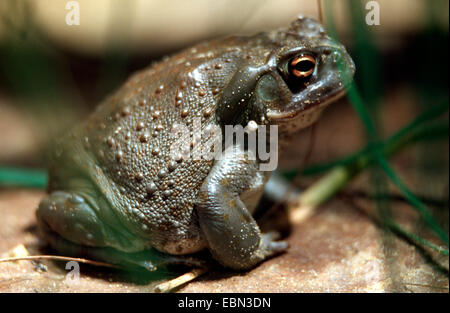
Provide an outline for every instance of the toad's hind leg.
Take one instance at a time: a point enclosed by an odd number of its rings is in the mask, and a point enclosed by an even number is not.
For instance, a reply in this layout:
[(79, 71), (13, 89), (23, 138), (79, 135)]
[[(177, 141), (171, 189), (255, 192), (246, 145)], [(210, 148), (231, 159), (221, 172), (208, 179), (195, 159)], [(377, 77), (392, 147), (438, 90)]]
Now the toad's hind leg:
[(183, 264), (191, 266), (202, 266), (201, 262), (195, 259), (181, 256), (173, 256), (162, 253), (154, 249), (141, 249), (138, 244), (131, 248), (133, 239), (123, 232), (119, 232), (103, 222), (97, 215), (95, 210), (87, 203), (67, 192), (56, 191), (52, 193), (41, 202), (36, 214), (41, 233), (46, 241), (63, 256), (80, 257), (97, 260), (114, 265), (124, 269), (144, 269), (150, 271), (173, 264)]

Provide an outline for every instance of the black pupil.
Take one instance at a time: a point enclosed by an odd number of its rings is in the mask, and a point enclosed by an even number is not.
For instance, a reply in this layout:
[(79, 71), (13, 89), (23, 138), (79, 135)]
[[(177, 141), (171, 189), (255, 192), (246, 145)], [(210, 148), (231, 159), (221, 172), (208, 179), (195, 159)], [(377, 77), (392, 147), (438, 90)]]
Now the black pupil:
[(308, 60), (302, 60), (295, 65), (295, 69), (302, 72), (307, 72), (313, 69), (314, 67), (314, 63)]
[(315, 68), (316, 63), (313, 57), (305, 56), (297, 56), (289, 60), (287, 72), (281, 71), (284, 79), (288, 87), (293, 93), (297, 93), (304, 89), (307, 85), (307, 82), (311, 80), (313, 76), (312, 74)]

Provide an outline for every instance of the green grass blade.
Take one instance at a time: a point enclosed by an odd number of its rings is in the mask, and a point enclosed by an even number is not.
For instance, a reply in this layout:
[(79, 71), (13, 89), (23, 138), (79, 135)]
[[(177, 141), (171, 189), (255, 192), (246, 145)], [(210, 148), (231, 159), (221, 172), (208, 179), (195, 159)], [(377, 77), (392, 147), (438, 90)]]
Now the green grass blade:
[(394, 172), (384, 157), (380, 153), (377, 158), (378, 163), (380, 166), (391, 180), (400, 190), (405, 196), (410, 203), (421, 215), (426, 223), (447, 246), (449, 245), (449, 238), (447, 233), (439, 226), (437, 222), (426, 207), (408, 188), (403, 182)]
[(431, 248), (438, 252), (443, 254), (447, 256), (449, 256), (449, 251), (446, 249), (438, 246), (432, 243), (413, 233), (409, 232), (404, 229), (393, 220), (392, 219), (388, 219), (386, 220), (385, 221), (386, 225), (391, 229), (398, 232), (404, 236), (411, 239), (420, 244), (422, 244)]
[[(398, 151), (409, 144), (419, 142), (425, 140), (448, 138), (449, 128), (448, 122), (443, 122), (438, 124), (424, 125), (423, 124), (433, 118), (436, 118), (444, 114), (449, 109), (449, 103), (445, 102), (434, 107), (422, 113), (418, 117), (395, 133), (386, 140), (377, 146), (377, 144), (369, 144), (364, 148), (353, 154), (337, 160), (320, 164), (309, 166), (301, 171), (301, 175), (316, 175), (331, 169), (336, 166), (345, 166), (368, 154), (380, 149), (385, 151), (384, 155), (388, 156)], [(294, 178), (299, 172), (298, 168), (294, 170), (283, 173), (287, 178)]]

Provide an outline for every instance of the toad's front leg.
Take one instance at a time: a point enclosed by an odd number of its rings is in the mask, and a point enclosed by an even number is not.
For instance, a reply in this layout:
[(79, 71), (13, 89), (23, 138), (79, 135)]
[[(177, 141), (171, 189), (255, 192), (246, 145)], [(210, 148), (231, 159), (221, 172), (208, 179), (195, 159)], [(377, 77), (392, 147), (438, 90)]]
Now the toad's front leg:
[(286, 250), (288, 246), (285, 241), (275, 241), (278, 236), (274, 233), (262, 234), (257, 224), (241, 199), (240, 194), (251, 192), (253, 188), (263, 188), (265, 174), (258, 169), (258, 161), (252, 159), (250, 153), (237, 146), (226, 150), (221, 160), (217, 161), (201, 188), (197, 202), (197, 210), (201, 229), (205, 237), (213, 257), (221, 264), (228, 267), (241, 270), (250, 268), (267, 258), (275, 254)]

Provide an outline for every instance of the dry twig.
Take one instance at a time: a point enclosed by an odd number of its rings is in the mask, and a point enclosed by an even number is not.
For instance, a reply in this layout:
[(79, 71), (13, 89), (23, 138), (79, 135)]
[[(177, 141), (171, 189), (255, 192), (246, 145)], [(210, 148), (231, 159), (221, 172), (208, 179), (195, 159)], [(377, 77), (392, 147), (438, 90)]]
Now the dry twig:
[(90, 264), (90, 265), (106, 267), (115, 268), (120, 268), (117, 266), (112, 264), (96, 261), (86, 259), (82, 258), (76, 258), (63, 256), (49, 255), (36, 255), (34, 256), (12, 257), (8, 258), (4, 258), (0, 259), (0, 263), (5, 262), (11, 262), (25, 260), (38, 260), (47, 259), (63, 261), (73, 261), (81, 263)]
[(164, 293), (169, 292), (180, 286), (184, 284), (192, 281), (202, 275), (208, 271), (208, 268), (204, 267), (205, 268), (199, 268), (195, 269), (176, 278), (160, 284), (155, 287), (155, 292)]

